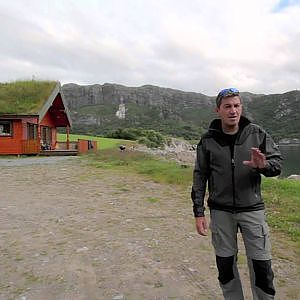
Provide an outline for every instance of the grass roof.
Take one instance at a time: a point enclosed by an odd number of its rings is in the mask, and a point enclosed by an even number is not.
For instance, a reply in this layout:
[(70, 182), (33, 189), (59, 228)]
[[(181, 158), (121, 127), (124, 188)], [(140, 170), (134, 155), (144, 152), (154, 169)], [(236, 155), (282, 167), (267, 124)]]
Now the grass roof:
[(0, 83), (0, 114), (19, 114), (23, 115), (30, 114), (37, 114), (41, 109), (56, 86), (57, 82), (53, 81), (15, 81), (17, 82)]

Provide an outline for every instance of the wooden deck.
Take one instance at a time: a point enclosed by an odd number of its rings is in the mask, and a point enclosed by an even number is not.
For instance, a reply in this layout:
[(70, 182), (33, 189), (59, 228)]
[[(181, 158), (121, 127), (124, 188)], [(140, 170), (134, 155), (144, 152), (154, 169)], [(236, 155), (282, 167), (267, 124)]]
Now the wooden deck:
[(56, 142), (55, 149), (47, 150), (42, 150), (39, 140), (22, 140), (22, 154), (45, 156), (75, 156), (79, 154), (93, 152), (97, 152), (97, 142), (88, 140), (78, 139), (78, 141), (62, 142)]
[(65, 150), (59, 149), (61, 150), (41, 150), (38, 155), (41, 156), (77, 156), (78, 154), (78, 150)]

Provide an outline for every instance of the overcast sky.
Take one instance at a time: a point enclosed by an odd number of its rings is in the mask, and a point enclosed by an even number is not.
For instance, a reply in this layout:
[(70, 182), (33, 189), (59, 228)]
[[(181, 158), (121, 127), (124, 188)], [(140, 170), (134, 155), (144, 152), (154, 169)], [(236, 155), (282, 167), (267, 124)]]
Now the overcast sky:
[(149, 84), (213, 95), (221, 88), (234, 86), (243, 91), (258, 93), (280, 93), (300, 88), (300, 0), (166, 0), (9, 0), (0, 0), (0, 82), (24, 79), (50, 79), (58, 80), (63, 84), (71, 82), (82, 84), (92, 84), (117, 83), (129, 86), (138, 86)]

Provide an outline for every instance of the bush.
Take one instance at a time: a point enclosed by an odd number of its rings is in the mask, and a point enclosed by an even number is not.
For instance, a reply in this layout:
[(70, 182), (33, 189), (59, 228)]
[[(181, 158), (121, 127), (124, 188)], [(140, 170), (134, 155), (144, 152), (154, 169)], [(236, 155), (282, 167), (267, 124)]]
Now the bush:
[(153, 130), (146, 130), (143, 132), (145, 136), (149, 141), (158, 146), (163, 146), (165, 141), (163, 135)]
[(105, 135), (105, 137), (112, 138), (122, 139), (131, 140), (137, 140), (140, 138), (142, 131), (141, 129), (131, 128), (127, 128), (121, 129), (123, 128), (118, 128), (120, 129), (114, 130)]
[(138, 142), (141, 144), (145, 144), (147, 147), (152, 148), (163, 148), (166, 141), (166, 140), (163, 135), (153, 130), (144, 130), (143, 133), (144, 136), (139, 139)]
[(125, 128), (123, 129), (119, 128), (119, 129), (112, 131), (108, 134), (107, 133), (106, 137), (113, 138), (129, 140), (136, 140), (140, 143), (145, 145), (150, 148), (159, 148), (164, 147), (164, 145), (166, 141), (165, 137), (160, 133), (153, 130), (145, 130), (138, 128)]

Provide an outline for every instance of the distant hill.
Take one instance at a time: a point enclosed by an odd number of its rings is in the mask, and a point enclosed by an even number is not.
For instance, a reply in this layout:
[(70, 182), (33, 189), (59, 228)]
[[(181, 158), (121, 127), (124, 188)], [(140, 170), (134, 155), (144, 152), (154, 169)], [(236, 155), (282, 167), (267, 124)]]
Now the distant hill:
[[(112, 130), (120, 128), (137, 127), (156, 130), (166, 134), (183, 137), (187, 139), (198, 139), (203, 131), (208, 128), (211, 119), (217, 117), (214, 112), (215, 102), (215, 97), (210, 97), (200, 93), (195, 93), (149, 85), (138, 87), (128, 87), (116, 84), (99, 84), (84, 86), (71, 83), (61, 86), (70, 110), (73, 122), (73, 132), (88, 134), (105, 134)], [(277, 140), (284, 138), (300, 138), (300, 91), (291, 91), (283, 94), (262, 95), (260, 94), (242, 93), (244, 112), (251, 120), (263, 126)]]

